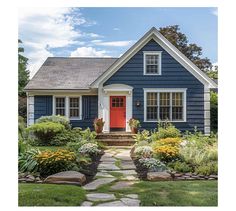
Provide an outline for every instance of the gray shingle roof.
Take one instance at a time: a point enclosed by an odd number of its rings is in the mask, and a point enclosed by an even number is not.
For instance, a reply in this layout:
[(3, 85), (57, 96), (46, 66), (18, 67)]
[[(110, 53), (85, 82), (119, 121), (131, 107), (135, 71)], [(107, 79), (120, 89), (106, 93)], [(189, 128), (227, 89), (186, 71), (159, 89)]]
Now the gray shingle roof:
[(34, 76), (29, 82), (25, 88), (25, 90), (40, 90), (47, 89), (51, 90), (55, 89), (55, 90), (78, 89), (85, 89), (89, 88), (89, 85), (94, 81), (114, 63), (118, 58), (98, 58), (70, 57), (66, 58), (62, 57), (49, 57)]

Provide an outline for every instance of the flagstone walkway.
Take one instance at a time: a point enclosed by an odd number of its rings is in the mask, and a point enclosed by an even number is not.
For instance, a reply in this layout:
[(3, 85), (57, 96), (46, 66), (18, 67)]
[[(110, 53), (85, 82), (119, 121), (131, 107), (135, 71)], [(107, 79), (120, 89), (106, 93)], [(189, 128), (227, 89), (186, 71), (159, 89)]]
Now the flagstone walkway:
[(105, 154), (101, 158), (100, 163), (98, 167), (98, 171), (95, 177), (95, 180), (82, 187), (89, 192), (86, 196), (87, 200), (83, 202), (82, 206), (139, 206), (140, 202), (137, 194), (129, 193), (131, 194), (122, 194), (121, 190), (131, 188), (135, 183), (139, 182), (137, 174), (135, 170), (136, 168), (130, 156), (130, 151), (131, 147), (120, 147), (117, 146), (113, 147), (109, 147), (109, 149), (105, 150)]

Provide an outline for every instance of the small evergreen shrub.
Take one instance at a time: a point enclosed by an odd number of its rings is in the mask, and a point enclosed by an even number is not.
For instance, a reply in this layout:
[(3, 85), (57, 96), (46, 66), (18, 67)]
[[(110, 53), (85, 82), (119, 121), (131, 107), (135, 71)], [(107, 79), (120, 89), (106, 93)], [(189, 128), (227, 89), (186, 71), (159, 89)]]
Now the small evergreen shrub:
[(172, 164), (172, 162), (168, 164), (168, 167), (176, 171), (176, 172), (180, 172), (185, 173), (192, 172), (193, 170), (191, 166), (190, 166), (186, 163), (182, 161), (178, 161), (174, 162)]
[(65, 129), (70, 129), (71, 127), (69, 119), (67, 117), (58, 115), (54, 115), (50, 116), (43, 116), (36, 120), (36, 123), (50, 122), (59, 123), (63, 125), (64, 125)]
[(78, 151), (83, 145), (89, 143), (85, 140), (80, 140), (82, 141), (74, 142), (68, 142), (66, 146), (68, 150), (76, 152), (78, 152)]
[(90, 128), (86, 128), (88, 129), (81, 131), (82, 140), (85, 140), (89, 142), (91, 141), (95, 141), (97, 135), (95, 131), (91, 131)]
[(179, 129), (178, 131), (177, 127), (176, 129), (174, 125), (170, 124), (165, 127), (163, 127), (159, 126), (158, 128), (158, 132), (156, 133), (156, 137), (157, 139), (172, 138), (176, 138), (181, 136), (181, 133)]
[(144, 130), (141, 132), (139, 131), (138, 133), (134, 135), (134, 138), (137, 143), (144, 141), (148, 141), (149, 140), (149, 136), (150, 134), (148, 130)]
[(47, 122), (40, 122), (42, 123), (37, 123), (28, 127), (27, 131), (33, 132), (33, 134), (37, 137), (37, 141), (39, 145), (49, 145), (52, 140), (56, 135), (56, 134), (64, 132), (65, 128), (64, 125), (60, 124), (61, 123)]
[(204, 163), (195, 168), (195, 173), (209, 176), (210, 175), (212, 174), (217, 175), (218, 173), (218, 163), (216, 162), (207, 162), (209, 163)]
[(83, 145), (78, 149), (79, 154), (80, 153), (86, 155), (95, 156), (93, 155), (97, 155), (102, 151), (98, 149), (98, 145), (93, 143), (87, 143)]

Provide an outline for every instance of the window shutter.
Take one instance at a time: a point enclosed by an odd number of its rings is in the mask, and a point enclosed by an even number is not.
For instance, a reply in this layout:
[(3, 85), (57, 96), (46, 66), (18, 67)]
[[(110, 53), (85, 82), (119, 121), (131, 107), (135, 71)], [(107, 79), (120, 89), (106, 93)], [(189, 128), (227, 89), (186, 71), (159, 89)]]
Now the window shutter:
[(83, 114), (83, 119), (90, 119), (90, 106), (91, 102), (90, 101), (90, 97), (88, 96), (83, 96), (82, 98), (83, 106), (82, 104)]

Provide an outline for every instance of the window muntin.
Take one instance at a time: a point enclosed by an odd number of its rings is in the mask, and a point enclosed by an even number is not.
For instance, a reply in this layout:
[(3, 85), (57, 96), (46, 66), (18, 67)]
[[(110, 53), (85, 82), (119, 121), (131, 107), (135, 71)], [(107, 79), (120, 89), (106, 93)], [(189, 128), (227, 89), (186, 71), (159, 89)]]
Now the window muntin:
[(56, 97), (55, 102), (56, 100), (55, 114), (58, 115), (65, 116), (65, 98), (63, 97)]
[(147, 116), (146, 118), (150, 120), (157, 120), (158, 118), (158, 114), (157, 99), (157, 93), (153, 93), (149, 92), (151, 93), (147, 93), (147, 113), (146, 111)]
[(123, 97), (115, 97), (117, 98), (112, 98), (112, 107), (124, 107), (124, 101)]
[(72, 98), (73, 97), (69, 98), (69, 117), (72, 118), (79, 118), (80, 114), (79, 116), (80, 112), (80, 98), (78, 97), (74, 97)]
[(161, 52), (144, 52), (144, 74), (147, 75), (160, 75), (161, 73)]
[(164, 120), (173, 121), (183, 121), (184, 119), (184, 104), (183, 99), (184, 93), (182, 92), (146, 92), (146, 120), (149, 121), (166, 121)]

